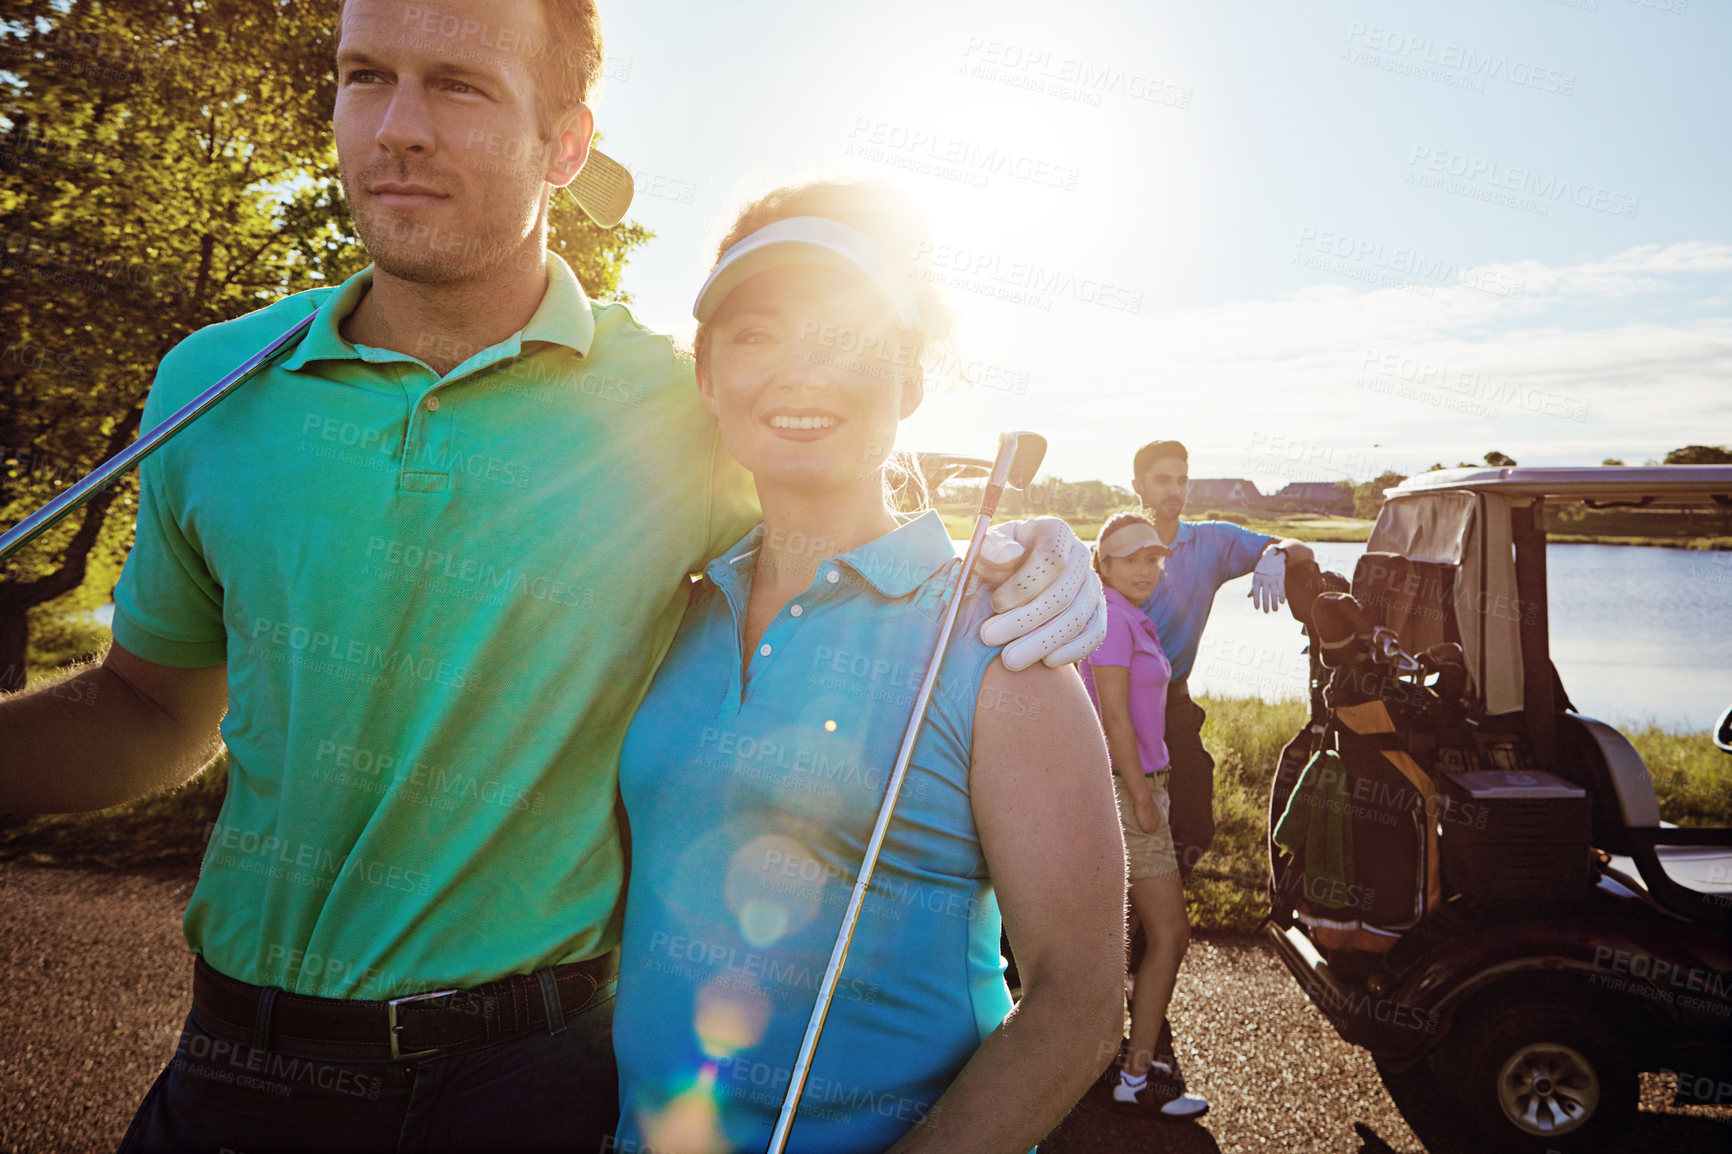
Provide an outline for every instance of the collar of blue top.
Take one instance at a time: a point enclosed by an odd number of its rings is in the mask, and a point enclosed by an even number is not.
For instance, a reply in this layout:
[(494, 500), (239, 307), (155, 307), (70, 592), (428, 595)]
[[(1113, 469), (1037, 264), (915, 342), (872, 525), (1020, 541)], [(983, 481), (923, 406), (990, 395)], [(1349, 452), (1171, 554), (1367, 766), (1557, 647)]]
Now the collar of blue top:
[[(895, 530), (846, 553), (819, 562), (813, 583), (824, 584), (829, 566), (848, 569), (884, 597), (893, 599), (909, 596), (957, 557), (956, 550), (938, 513), (929, 510)], [(706, 578), (723, 590), (737, 589), (753, 571), (765, 528), (761, 523), (705, 568)]]
[[(590, 304), (573, 272), (558, 254), (546, 253), (548, 285), (540, 304), (524, 328), (501, 343), (499, 359), (518, 355), (529, 342), (545, 342), (568, 347), (583, 356), (588, 356), (595, 334), (595, 321)], [(315, 360), (372, 359), (340, 335), (340, 324), (352, 313), (373, 283), (374, 267), (370, 265), (341, 284), (319, 307), (317, 317), (295, 349), (280, 363), (283, 370), (297, 370)]]

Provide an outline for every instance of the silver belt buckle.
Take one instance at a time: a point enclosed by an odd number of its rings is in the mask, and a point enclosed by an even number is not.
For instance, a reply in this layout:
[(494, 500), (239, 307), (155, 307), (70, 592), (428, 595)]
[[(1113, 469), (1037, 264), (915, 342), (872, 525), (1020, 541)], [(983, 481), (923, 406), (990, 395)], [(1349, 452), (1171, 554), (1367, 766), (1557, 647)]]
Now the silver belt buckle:
[(397, 1020), (397, 1010), (400, 1003), (453, 996), (461, 991), (453, 989), (441, 991), (421, 993), (387, 1000), (387, 1017), (389, 1032), (389, 1047), (392, 1060), (401, 1060), (423, 1056), (437, 1052), (441, 1048), (437, 1047), (414, 1051), (401, 1051), (399, 1047), (399, 1035), (403, 1028)]

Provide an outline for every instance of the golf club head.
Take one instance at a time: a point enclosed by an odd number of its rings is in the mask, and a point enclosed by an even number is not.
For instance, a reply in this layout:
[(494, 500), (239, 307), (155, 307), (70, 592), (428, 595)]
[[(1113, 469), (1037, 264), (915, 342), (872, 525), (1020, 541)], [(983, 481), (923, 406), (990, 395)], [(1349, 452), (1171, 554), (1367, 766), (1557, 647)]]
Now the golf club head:
[(635, 186), (630, 171), (616, 161), (592, 147), (586, 162), (567, 187), (567, 191), (592, 222), (606, 230), (617, 226), (631, 205)]
[(1031, 432), (1021, 431), (1001, 434), (1000, 448), (1002, 452), (1008, 443), (1013, 455), (1007, 477), (1007, 485), (1020, 490), (1026, 489), (1042, 464), (1047, 447), (1045, 436)]

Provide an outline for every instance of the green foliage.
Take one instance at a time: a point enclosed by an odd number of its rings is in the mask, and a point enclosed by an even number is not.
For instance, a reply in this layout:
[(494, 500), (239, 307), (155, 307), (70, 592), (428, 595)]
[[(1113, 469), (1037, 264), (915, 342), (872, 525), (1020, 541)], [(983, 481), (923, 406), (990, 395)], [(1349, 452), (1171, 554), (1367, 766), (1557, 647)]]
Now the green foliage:
[[(1370, 481), (1354, 485), (1354, 515), (1360, 519), (1373, 520), (1379, 515), (1384, 501), (1384, 490), (1398, 486), (1408, 478), (1404, 475), (1393, 471), (1386, 471)], [(1434, 470), (1442, 466), (1433, 466)]]
[(1484, 461), (1487, 466), (1494, 467), (1514, 467), (1518, 464), (1515, 459), (1499, 451), (1493, 450), (1487, 452), (1484, 456)]
[[(258, 309), (289, 293), (339, 282), (368, 264), (341, 197), (330, 118), (334, 99), (334, 5), (268, 0), (70, 0), (52, 5), (0, 0), (0, 361), (0, 523), (12, 523), (131, 440), (156, 363), (173, 345), (200, 327)], [(116, 487), (112, 507), (92, 502), (94, 540), (77, 540), (82, 517), (75, 514), (0, 569), (0, 665), (16, 664), (24, 630), (5, 626), (45, 600), (55, 612), (98, 605), (107, 598), (130, 543), (136, 484), (129, 478)], [(616, 296), (626, 255), (650, 236), (640, 225), (598, 230), (562, 195), (550, 211), (550, 247), (568, 261), (592, 297)]]
[(88, 658), (102, 649), (109, 639), (109, 630), (86, 614), (56, 613), (45, 606), (31, 611), (30, 645), (28, 659), (31, 672), (50, 670), (66, 666)]
[(630, 302), (631, 296), (620, 287), (627, 255), (654, 236), (640, 224), (623, 222), (611, 230), (602, 229), (588, 220), (571, 196), (563, 192), (551, 198), (548, 215), (547, 248), (569, 264), (589, 298)]
[[(1036, 481), (1027, 491), (1008, 490), (1001, 504), (1001, 511), (1007, 517), (1021, 517), (1037, 515), (1098, 517), (1103, 520), (1114, 512), (1140, 506), (1139, 500), (1133, 491), (1096, 480), (1069, 482), (1057, 477), (1047, 477)], [(980, 488), (976, 484), (971, 495), (977, 507)]]
[(1715, 747), (1708, 732), (1678, 733), (1650, 724), (1638, 729), (1629, 725), (1621, 727), (1649, 769), (1662, 818), (1684, 826), (1732, 826), (1732, 757)]
[(1691, 445), (1667, 452), (1663, 463), (1667, 465), (1687, 465), (1732, 464), (1732, 446), (1715, 446)]
[(1545, 523), (1550, 539), (1559, 542), (1581, 539), (1605, 542), (1656, 543), (1713, 549), (1712, 541), (1732, 534), (1732, 509), (1652, 509), (1618, 508), (1594, 510), (1579, 502), (1565, 503), (1553, 501), (1546, 504)]
[(1202, 731), (1202, 740), (1216, 760), (1215, 783), (1216, 836), (1210, 853), (1197, 865), (1185, 895), (1193, 926), (1203, 929), (1250, 932), (1267, 912), (1265, 881), (1268, 865), (1265, 840), (1269, 789), (1280, 751), (1304, 724), (1309, 710), (1298, 698), (1269, 703), (1253, 698), (1198, 697), (1208, 716)]
[(1218, 510), (1209, 510), (1203, 514), (1203, 520), (1224, 521), (1243, 526), (1248, 524), (1249, 518), (1242, 514)]

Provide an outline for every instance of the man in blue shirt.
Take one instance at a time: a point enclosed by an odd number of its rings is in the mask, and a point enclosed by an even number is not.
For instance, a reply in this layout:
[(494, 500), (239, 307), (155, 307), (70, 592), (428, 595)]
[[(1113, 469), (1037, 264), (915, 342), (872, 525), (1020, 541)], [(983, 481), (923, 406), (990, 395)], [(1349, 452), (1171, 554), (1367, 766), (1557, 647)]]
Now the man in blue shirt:
[(1294, 538), (1277, 539), (1225, 521), (1181, 521), (1189, 485), (1187, 448), (1178, 441), (1162, 440), (1146, 444), (1135, 454), (1133, 488), (1154, 519), (1159, 536), (1173, 550), (1155, 590), (1140, 607), (1155, 624), (1161, 648), (1173, 665), (1167, 704), (1165, 736), (1170, 758), (1170, 821), (1182, 877), (1187, 877), (1212, 843), (1215, 828), (1212, 810), (1214, 761), (1199, 737), (1206, 714), (1189, 696), (1187, 683), (1217, 590), (1227, 581), (1253, 573), (1252, 598), (1259, 608), (1272, 613), (1285, 601), (1285, 567), (1314, 558), (1311, 549)]

